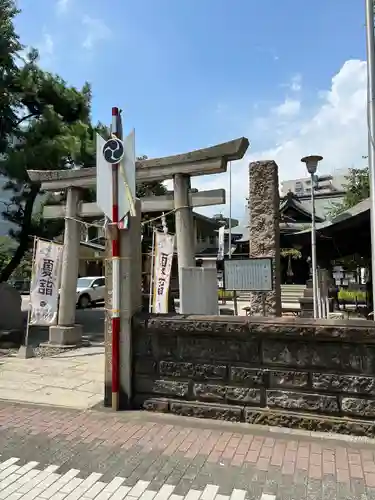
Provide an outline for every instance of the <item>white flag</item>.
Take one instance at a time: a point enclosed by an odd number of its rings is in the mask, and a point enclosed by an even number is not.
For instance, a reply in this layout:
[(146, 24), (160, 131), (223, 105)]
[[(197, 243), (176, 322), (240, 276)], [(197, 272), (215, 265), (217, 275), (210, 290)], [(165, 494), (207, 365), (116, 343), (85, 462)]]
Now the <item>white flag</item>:
[(168, 297), (174, 249), (174, 242), (175, 236), (157, 231), (155, 235), (154, 253), (153, 292), (152, 313), (168, 313)]
[(57, 324), (59, 290), (62, 264), (63, 245), (47, 241), (37, 240), (37, 243), (34, 257), (33, 268), (33, 274), (30, 292), (30, 314), (29, 325), (40, 325), (47, 326)]
[(225, 227), (224, 225), (220, 227), (218, 231), (218, 253), (217, 260), (223, 260), (224, 258), (224, 251), (225, 231)]

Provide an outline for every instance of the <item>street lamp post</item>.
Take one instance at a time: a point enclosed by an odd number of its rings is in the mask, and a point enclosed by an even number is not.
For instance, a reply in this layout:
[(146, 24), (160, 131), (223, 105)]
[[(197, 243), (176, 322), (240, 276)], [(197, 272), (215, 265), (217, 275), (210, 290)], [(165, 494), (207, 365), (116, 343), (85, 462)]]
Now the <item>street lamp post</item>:
[(312, 269), (313, 291), (313, 310), (315, 319), (319, 317), (318, 310), (318, 294), (317, 271), (316, 246), (316, 233), (315, 210), (315, 202), (314, 189), (315, 179), (314, 177), (317, 170), (318, 163), (324, 158), (322, 156), (314, 155), (302, 157), (301, 162), (305, 163), (307, 170), (311, 177), (311, 199), (312, 211), (311, 234), (311, 251)]
[(372, 303), (373, 311), (375, 311), (375, 45), (374, 22), (374, 7), (373, 0), (365, 0), (366, 24), (367, 65), (367, 117), (368, 139), (368, 151), (369, 169), (370, 191), (371, 208), (370, 212), (371, 226), (371, 245), (372, 297)]

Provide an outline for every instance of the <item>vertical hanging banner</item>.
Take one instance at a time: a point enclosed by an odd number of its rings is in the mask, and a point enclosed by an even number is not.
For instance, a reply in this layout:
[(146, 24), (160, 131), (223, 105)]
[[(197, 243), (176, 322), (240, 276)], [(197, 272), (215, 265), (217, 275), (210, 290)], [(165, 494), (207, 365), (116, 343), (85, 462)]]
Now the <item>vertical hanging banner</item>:
[(41, 240), (37, 240), (33, 265), (33, 274), (30, 292), (30, 316), (29, 325), (51, 326), (57, 323), (59, 290), (62, 264), (63, 245)]
[(152, 313), (168, 313), (168, 298), (172, 265), (172, 263), (174, 252), (174, 246), (175, 236), (157, 231), (155, 232), (154, 255), (153, 278), (153, 292)]
[(218, 231), (218, 251), (217, 260), (221, 261), (222, 260), (224, 259), (224, 253), (225, 233), (225, 227), (224, 225), (220, 227)]

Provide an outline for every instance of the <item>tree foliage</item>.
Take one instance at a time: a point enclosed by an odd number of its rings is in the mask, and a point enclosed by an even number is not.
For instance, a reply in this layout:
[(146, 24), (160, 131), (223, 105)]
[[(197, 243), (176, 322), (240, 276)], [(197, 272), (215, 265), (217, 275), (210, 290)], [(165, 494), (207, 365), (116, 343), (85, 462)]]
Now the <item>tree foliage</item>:
[(15, 228), (10, 234), (19, 242), (11, 260), (0, 272), (0, 281), (6, 281), (18, 266), (30, 246), (32, 237), (50, 237), (62, 222), (46, 224), (39, 215), (33, 218), (35, 203), (41, 193), (39, 185), (30, 183), (27, 174), (28, 169), (50, 170), (84, 166), (93, 156), (92, 142), (93, 132), (90, 125), (90, 103), (91, 93), (90, 86), (86, 83), (81, 90), (69, 86), (58, 76), (42, 70), (38, 65), (38, 52), (32, 49), (25, 57), (21, 57), (23, 48), (15, 32), (13, 21), (18, 12), (13, 0), (0, 0), (0, 155), (0, 173), (9, 179), (5, 187), (9, 194), (10, 201), (3, 217), (13, 223)]
[[(15, 243), (13, 239), (8, 236), (0, 236), (0, 269), (8, 265), (12, 258), (15, 250)], [(32, 260), (32, 252), (28, 250), (25, 254), (18, 267), (16, 271), (13, 275), (14, 278), (23, 279), (30, 279), (31, 274)]]
[(16, 76), (18, 72), (17, 64), (17, 56), (23, 48), (15, 31), (13, 22), (15, 17), (19, 12), (13, 0), (0, 0), (0, 154), (4, 153), (15, 129), (19, 118), (19, 105), (17, 92), (14, 92), (16, 80)]
[(330, 217), (333, 218), (362, 201), (370, 196), (369, 177), (369, 168), (368, 167), (361, 169), (350, 169), (349, 174), (346, 179), (346, 183), (344, 186), (345, 194), (342, 202), (336, 205), (330, 213)]
[[(11, 259), (0, 267), (0, 282), (8, 280), (19, 264), (30, 247), (33, 236), (52, 239), (63, 230), (64, 220), (52, 221), (43, 219), (41, 199), (48, 200), (48, 196), (42, 193), (40, 186), (29, 181), (26, 170), (55, 170), (90, 167), (95, 165), (95, 136), (97, 131), (104, 137), (109, 136), (109, 129), (101, 123), (93, 126), (91, 120), (91, 87), (86, 82), (81, 89), (70, 86), (59, 76), (43, 70), (38, 63), (38, 52), (32, 49), (25, 57), (24, 49), (14, 28), (14, 18), (19, 13), (14, 0), (0, 0), (0, 173), (8, 179), (5, 189), (9, 192), (9, 203), (2, 215), (16, 228), (9, 233), (18, 243)], [(165, 186), (160, 182), (137, 186), (137, 196), (165, 194)], [(95, 201), (95, 190), (85, 190), (82, 201)]]

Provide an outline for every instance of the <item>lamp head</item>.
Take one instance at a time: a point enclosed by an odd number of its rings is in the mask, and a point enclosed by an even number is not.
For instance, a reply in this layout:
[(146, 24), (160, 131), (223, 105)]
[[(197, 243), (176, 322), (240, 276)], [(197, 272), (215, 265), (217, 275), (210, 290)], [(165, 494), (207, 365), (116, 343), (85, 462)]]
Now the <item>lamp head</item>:
[(316, 155), (312, 155), (301, 158), (301, 162), (306, 163), (306, 167), (310, 175), (314, 175), (316, 172), (318, 164), (323, 158), (322, 156)]

